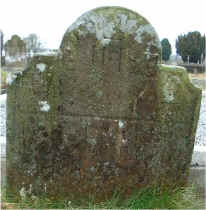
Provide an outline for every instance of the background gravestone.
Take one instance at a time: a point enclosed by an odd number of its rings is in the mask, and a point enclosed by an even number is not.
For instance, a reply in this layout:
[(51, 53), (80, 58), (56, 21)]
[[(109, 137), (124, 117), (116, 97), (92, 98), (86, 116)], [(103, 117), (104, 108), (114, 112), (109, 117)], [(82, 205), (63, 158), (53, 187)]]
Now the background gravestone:
[(5, 52), (6, 56), (10, 57), (10, 58), (13, 62), (14, 60), (16, 61), (23, 56), (24, 58), (26, 54), (26, 46), (23, 40), (17, 35), (13, 35), (10, 40), (8, 40), (5, 44)]
[(100, 198), (110, 195), (117, 187), (126, 194), (135, 189), (151, 186), (183, 186), (186, 182), (194, 144), (196, 127), (200, 109), (201, 91), (193, 86), (189, 81), (186, 71), (181, 68), (174, 69), (157, 64), (161, 49), (159, 39), (152, 26), (142, 17), (136, 13), (120, 7), (103, 7), (90, 11), (79, 18), (65, 33), (59, 52), (56, 56), (37, 56), (33, 58), (22, 75), (13, 75), (8, 80), (7, 123), (7, 190), (18, 193), (24, 191), (29, 195), (39, 195), (45, 193), (51, 196), (68, 196), (95, 194)]

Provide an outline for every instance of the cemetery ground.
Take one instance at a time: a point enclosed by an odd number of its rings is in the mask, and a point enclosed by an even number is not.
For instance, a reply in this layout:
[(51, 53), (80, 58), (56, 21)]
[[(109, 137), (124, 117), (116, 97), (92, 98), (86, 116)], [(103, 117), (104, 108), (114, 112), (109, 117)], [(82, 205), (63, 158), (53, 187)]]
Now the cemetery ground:
[[(171, 192), (166, 191), (162, 192), (152, 189), (134, 193), (130, 198), (123, 200), (121, 196), (117, 191), (112, 198), (113, 199), (108, 200), (103, 203), (95, 203), (92, 198), (88, 200), (78, 198), (74, 200), (69, 199), (67, 200), (50, 200), (46, 198), (42, 198), (33, 197), (32, 199), (27, 198), (23, 200), (19, 198), (15, 198), (9, 197), (6, 200), (5, 176), (6, 172), (5, 171), (6, 163), (5, 158), (1, 158), (1, 209), (27, 209), (34, 208), (38, 209), (42, 208), (47, 209), (57, 209), (88, 208), (92, 209), (105, 208), (145, 208), (156, 209), (160, 208), (175, 209), (184, 209), (188, 208), (193, 209), (204, 209), (205, 205), (205, 191), (204, 193), (205, 185), (205, 167), (191, 167), (190, 171), (189, 186), (184, 189), (179, 189), (175, 191)], [(206, 74), (189, 74), (190, 79), (206, 80)], [(206, 89), (202, 87), (204, 92)]]

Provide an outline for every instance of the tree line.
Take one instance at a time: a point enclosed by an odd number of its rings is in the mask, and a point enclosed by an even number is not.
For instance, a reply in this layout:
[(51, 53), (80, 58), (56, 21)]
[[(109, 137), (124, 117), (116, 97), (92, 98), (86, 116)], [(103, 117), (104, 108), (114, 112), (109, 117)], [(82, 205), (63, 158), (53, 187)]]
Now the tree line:
[[(203, 62), (205, 59), (205, 35), (201, 35), (201, 33), (197, 31), (193, 31), (195, 32), (190, 32), (186, 34), (182, 34), (177, 37), (175, 46), (176, 48), (176, 53), (182, 57), (183, 62), (194, 63), (203, 63)], [(172, 52), (171, 45), (169, 42), (170, 41), (166, 38), (165, 38), (161, 41), (162, 51), (162, 60), (164, 61), (168, 61)]]

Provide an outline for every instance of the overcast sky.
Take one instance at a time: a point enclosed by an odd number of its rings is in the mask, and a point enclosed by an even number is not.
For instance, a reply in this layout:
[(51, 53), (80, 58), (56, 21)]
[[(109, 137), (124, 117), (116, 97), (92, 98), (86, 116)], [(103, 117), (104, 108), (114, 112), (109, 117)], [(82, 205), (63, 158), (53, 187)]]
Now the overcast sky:
[[(31, 33), (36, 33), (40, 38), (47, 48), (59, 48), (63, 35), (68, 27), (80, 16), (85, 12), (94, 8), (102, 6), (122, 6), (135, 11), (145, 17), (154, 27), (161, 39), (168, 38), (171, 44), (174, 46), (175, 40), (179, 34), (187, 33), (191, 31), (199, 31), (204, 35), (206, 32), (206, 0), (129, 0), (0, 0), (0, 30), (2, 30), (6, 39), (10, 38), (14, 33), (24, 37)], [(173, 54), (175, 53), (175, 49), (173, 49)]]

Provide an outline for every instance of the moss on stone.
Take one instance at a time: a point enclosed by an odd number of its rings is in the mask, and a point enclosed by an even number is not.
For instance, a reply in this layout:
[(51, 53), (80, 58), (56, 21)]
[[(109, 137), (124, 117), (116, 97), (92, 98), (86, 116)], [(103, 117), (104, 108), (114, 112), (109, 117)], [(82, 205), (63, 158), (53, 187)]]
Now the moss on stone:
[[(182, 186), (185, 182), (193, 148), (201, 95), (200, 91), (191, 85), (185, 71), (178, 68), (174, 70), (164, 66), (157, 66), (157, 59), (160, 52), (158, 37), (153, 29), (145, 19), (137, 14), (124, 8), (114, 7), (107, 7), (93, 10), (84, 15), (72, 26), (67, 30), (62, 41), (61, 50), (56, 56), (37, 56), (32, 58), (23, 74), (18, 76), (8, 89), (7, 108), (7, 134), (8, 138), (7, 155), (7, 161), (8, 189), (14, 190), (18, 193), (24, 187), (28, 192), (32, 184), (32, 194), (47, 194), (54, 197), (60, 194), (66, 197), (80, 195), (85, 196), (97, 192), (99, 197), (104, 198), (111, 195), (114, 188), (119, 188), (127, 194), (133, 190), (152, 185), (169, 186)], [(104, 26), (104, 22), (109, 24), (106, 32), (98, 26)], [(127, 24), (124, 28), (122, 24)]]
[(160, 65), (158, 73), (158, 85), (157, 87), (159, 103), (159, 108), (157, 120), (158, 127), (157, 125), (158, 134), (161, 138), (160, 137), (162, 151), (164, 151), (162, 154), (162, 167), (167, 168), (168, 166), (168, 173), (174, 173), (173, 179), (175, 176), (175, 170), (179, 168), (184, 175), (182, 176), (187, 178), (190, 163), (192, 156), (194, 146), (196, 127), (197, 129), (197, 122), (199, 118), (200, 105), (201, 99), (201, 90), (193, 86), (189, 79), (187, 72), (184, 69), (176, 67), (173, 68), (165, 66)]

